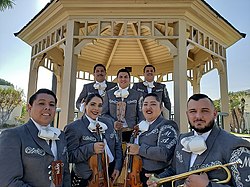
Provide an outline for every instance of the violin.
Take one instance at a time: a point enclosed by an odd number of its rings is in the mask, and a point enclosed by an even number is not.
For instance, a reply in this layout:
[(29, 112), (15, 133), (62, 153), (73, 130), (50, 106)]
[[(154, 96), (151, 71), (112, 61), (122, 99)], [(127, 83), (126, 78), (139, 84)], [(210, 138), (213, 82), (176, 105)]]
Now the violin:
[[(143, 187), (143, 183), (140, 180), (140, 173), (142, 169), (142, 160), (140, 156), (138, 155), (129, 155), (128, 153), (129, 151), (129, 147), (126, 152), (125, 165), (126, 170), (124, 182), (124, 187)], [(130, 138), (130, 142), (129, 143), (133, 144), (136, 137), (137, 137), (139, 129), (139, 126), (135, 126), (132, 134)]]
[[(108, 173), (108, 163), (109, 165), (108, 157), (105, 151), (102, 153), (96, 154), (90, 157), (89, 162), (90, 169), (92, 170), (92, 177), (90, 181), (89, 182), (88, 187), (113, 187), (113, 185)], [(96, 132), (98, 136), (98, 140), (99, 142), (103, 142), (103, 135), (100, 131), (100, 126), (97, 122), (96, 127)]]

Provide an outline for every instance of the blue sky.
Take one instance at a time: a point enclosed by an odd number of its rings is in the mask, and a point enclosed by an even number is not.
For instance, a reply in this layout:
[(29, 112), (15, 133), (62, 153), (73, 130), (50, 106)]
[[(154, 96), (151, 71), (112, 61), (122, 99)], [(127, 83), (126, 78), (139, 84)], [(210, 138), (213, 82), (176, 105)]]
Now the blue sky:
[[(14, 9), (5, 10), (4, 12), (0, 12), (0, 25), (1, 29), (0, 33), (0, 77), (14, 84), (18, 88), (23, 89), (25, 94), (27, 94), (28, 84), (29, 66), (31, 53), (31, 47), (19, 39), (15, 37), (13, 33), (17, 32), (27, 24), (46, 4), (49, 0), (16, 0), (15, 3)], [(247, 34), (246, 38), (239, 41), (231, 47), (227, 49), (228, 77), (229, 91), (238, 91), (250, 89), (250, 40), (248, 35), (250, 34), (250, 15), (249, 10), (250, 4), (250, 0), (206, 0), (206, 2), (212, 6), (216, 10), (236, 28), (240, 31)], [(219, 84), (219, 77), (217, 71), (215, 70), (202, 78), (201, 83), (201, 92), (209, 95), (213, 99), (217, 99), (220, 97)], [(38, 88), (45, 87), (50, 88), (50, 84), (51, 76), (47, 71), (39, 70)], [(167, 87), (169, 91), (170, 98), (173, 98), (173, 83), (167, 83)], [(78, 95), (82, 87), (82, 82), (78, 80), (76, 94)], [(189, 88), (189, 96), (192, 92)], [(47, 76), (46, 80), (43, 78)]]

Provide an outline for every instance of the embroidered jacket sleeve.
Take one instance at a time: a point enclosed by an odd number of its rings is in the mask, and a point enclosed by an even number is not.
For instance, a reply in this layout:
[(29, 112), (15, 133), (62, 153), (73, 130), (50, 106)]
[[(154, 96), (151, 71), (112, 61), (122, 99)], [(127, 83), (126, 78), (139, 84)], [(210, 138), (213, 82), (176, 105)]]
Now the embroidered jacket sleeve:
[(171, 114), (171, 103), (168, 92), (165, 84), (163, 87), (163, 88), (162, 102), (165, 104), (163, 105), (168, 109), (170, 114)]
[(138, 92), (140, 94), (137, 105), (137, 118), (138, 116), (137, 123), (138, 123), (145, 119), (143, 115), (142, 110), (143, 98), (142, 94)]
[(134, 83), (132, 89), (133, 89), (137, 91), (138, 84), (136, 83)]
[(17, 134), (15, 130), (6, 130), (0, 133), (0, 165), (1, 163), (0, 172), (0, 186), (3, 187), (11, 186), (16, 187), (32, 187), (29, 185), (24, 183), (22, 180), (24, 174), (23, 172), (24, 170), (22, 162), (21, 153), (21, 147), (22, 147), (20, 138), (18, 134)]
[(80, 107), (80, 105), (82, 101), (82, 99), (87, 97), (87, 90), (85, 85), (84, 85), (82, 90), (76, 102), (76, 107), (79, 111)]
[(181, 138), (181, 134), (180, 134), (177, 139), (177, 146), (175, 148), (174, 153), (171, 164), (169, 167), (164, 170), (165, 171), (161, 173), (157, 176), (160, 178), (163, 178), (176, 175), (176, 169), (175, 171), (176, 165), (176, 160), (177, 154), (176, 156), (176, 151), (178, 144), (179, 143)]
[(77, 129), (73, 124), (69, 124), (64, 129), (67, 141), (67, 146), (68, 150), (69, 160), (70, 163), (74, 163), (86, 161), (94, 154), (94, 143), (83, 144), (82, 136)]
[[(228, 183), (224, 184), (219, 184), (210, 180), (210, 186), (215, 187), (241, 187), (250, 186), (250, 142), (241, 138), (231, 135), (233, 134), (225, 133), (223, 130), (222, 132), (218, 137), (216, 141), (217, 144), (222, 144), (223, 142), (223, 149), (219, 150), (223, 155), (223, 159), (217, 159), (215, 155), (214, 160), (218, 160), (222, 162), (222, 164), (230, 163), (238, 161), (240, 161), (240, 163), (236, 165), (227, 166), (230, 171), (232, 176), (230, 181)], [(225, 172), (223, 173), (224, 172), (211, 171), (209, 174), (209, 178), (212, 179), (217, 179), (221, 180), (225, 178), (226, 178)], [(213, 152), (210, 154), (217, 155), (215, 154), (217, 153)]]
[[(240, 138), (238, 139), (237, 137), (237, 140), (234, 140), (234, 145), (233, 143), (231, 154), (228, 154), (230, 157), (228, 162), (231, 163), (231, 162), (240, 161), (240, 163), (236, 165), (229, 166), (230, 171), (231, 169), (232, 176), (232, 180), (231, 178), (234, 187), (241, 187), (250, 186), (250, 142)], [(212, 186), (219, 187), (221, 185), (211, 182)]]
[(109, 95), (107, 91), (106, 93), (103, 100), (102, 114), (104, 117), (111, 118), (113, 120), (115, 120), (110, 113), (110, 109), (109, 98), (110, 100)]
[(161, 126), (157, 129), (158, 131), (158, 138), (157, 142), (155, 146), (150, 146), (146, 144), (141, 144), (139, 150), (139, 155), (143, 156), (143, 157), (158, 161), (168, 162), (172, 159), (174, 152), (175, 147), (177, 142), (178, 133), (177, 124), (173, 121), (167, 121), (169, 122)]
[[(66, 147), (64, 147), (65, 149), (59, 154), (62, 154), (63, 157), (67, 157), (65, 158), (66, 160), (64, 163), (63, 170), (64, 168), (63, 175), (63, 187), (70, 187), (71, 185), (71, 176), (69, 168), (68, 157), (68, 152), (66, 148), (67, 143), (66, 139), (65, 134), (64, 132), (61, 132), (60, 140), (60, 144), (61, 143)], [(58, 160), (60, 159), (59, 157)]]
[[(242, 161), (241, 162), (240, 164), (228, 166), (232, 176), (230, 182), (226, 184), (219, 184), (210, 180), (208, 187), (241, 187), (250, 186), (250, 147), (249, 142), (245, 142), (245, 143), (242, 142), (240, 143), (242, 147), (239, 147), (233, 150), (231, 154), (229, 154), (230, 158), (231, 159), (227, 162), (229, 163), (234, 162), (238, 160)], [(220, 176), (220, 174), (217, 174), (217, 176)]]

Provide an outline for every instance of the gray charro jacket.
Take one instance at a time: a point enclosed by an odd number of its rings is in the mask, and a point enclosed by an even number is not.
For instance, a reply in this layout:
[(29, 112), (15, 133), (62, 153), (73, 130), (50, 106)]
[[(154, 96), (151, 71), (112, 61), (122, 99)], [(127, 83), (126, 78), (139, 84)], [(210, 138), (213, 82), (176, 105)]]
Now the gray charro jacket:
[[(126, 106), (125, 119), (128, 125), (128, 127), (132, 128), (136, 125), (142, 120), (144, 119), (143, 115), (141, 110), (142, 100), (143, 99), (141, 93), (136, 91), (132, 89), (128, 89), (129, 93), (129, 95), (128, 97), (124, 99), (124, 101), (126, 104)], [(106, 94), (104, 98), (103, 110), (102, 112), (103, 116), (110, 118), (111, 118), (116, 121), (117, 121), (117, 102), (122, 101), (121, 98), (117, 98), (114, 94), (115, 91), (118, 90), (118, 86), (117, 86), (106, 92)]]
[(177, 139), (179, 132), (177, 124), (173, 121), (169, 120), (167, 120), (161, 116), (159, 116), (149, 127), (148, 131), (145, 132), (139, 135), (139, 144), (140, 146), (139, 151), (139, 155), (141, 156), (143, 163), (143, 168), (149, 171), (160, 170), (158, 169), (163, 169), (169, 166), (173, 156), (175, 147), (177, 142)]
[[(154, 82), (154, 86), (156, 87), (152, 88), (152, 93), (155, 93), (164, 104), (164, 106), (168, 109), (170, 114), (171, 114), (171, 104), (167, 89), (166, 90), (166, 85), (164, 84), (162, 84), (158, 82)], [(144, 82), (138, 82), (140, 83), (135, 83), (132, 88), (133, 89), (137, 91), (142, 93), (143, 95), (143, 97), (148, 94), (148, 92), (147, 87), (142, 83)]]
[[(82, 90), (76, 102), (76, 108), (79, 109), (80, 107), (81, 102), (83, 98), (86, 99), (86, 98), (89, 94), (98, 93), (98, 90), (94, 88), (94, 86), (95, 82), (91, 82), (93, 83), (89, 83), (84, 85)], [(110, 89), (116, 86), (117, 84), (115, 83), (106, 81), (107, 86), (105, 90), (105, 92)]]
[[(81, 118), (65, 126), (65, 131), (66, 137), (68, 144), (69, 162), (74, 164), (73, 169), (77, 176), (87, 179), (91, 176), (92, 172), (89, 166), (88, 161), (90, 157), (94, 155), (94, 143), (96, 143), (98, 139), (97, 134), (92, 132), (88, 129), (89, 121), (85, 115)], [(113, 121), (110, 119), (102, 117), (99, 117), (98, 120), (106, 124), (108, 128), (105, 132), (105, 137), (109, 147), (114, 157), (115, 163), (115, 169), (121, 171), (123, 159), (122, 158), (122, 148), (120, 140), (118, 138), (113, 126)]]
[[(37, 136), (38, 130), (34, 123), (30, 120), (25, 124), (15, 128), (5, 130), (0, 133), (0, 186), (3, 187), (11, 186), (12, 187), (49, 187), (51, 182), (49, 179), (49, 171), (48, 167), (54, 159), (53, 154), (49, 146), (46, 141), (42, 139)], [(60, 140), (56, 140), (57, 150), (57, 154), (58, 160), (62, 160), (64, 164), (64, 170), (63, 183), (62, 187), (70, 187), (70, 176), (67, 159), (67, 154), (66, 141), (64, 133), (62, 132), (59, 137)]]
[[(193, 165), (192, 170), (212, 166), (216, 164), (224, 164), (228, 163), (233, 162), (239, 159), (242, 161), (242, 164), (235, 165), (227, 167), (230, 169), (232, 176), (231, 180), (225, 184), (218, 184), (214, 182), (211, 183), (213, 187), (246, 187), (250, 186), (250, 142), (241, 138), (235, 136), (227, 132), (215, 125), (212, 130), (206, 141), (207, 147), (206, 151), (200, 155), (198, 155)], [(183, 146), (181, 145), (180, 140), (185, 137), (192, 136), (194, 132), (190, 132), (184, 134), (180, 136), (177, 144), (174, 156), (173, 165), (172, 169), (160, 174), (161, 178), (166, 176), (183, 173), (189, 171), (189, 167), (190, 159), (192, 154), (182, 150)], [(207, 173), (210, 179), (220, 179), (218, 180), (226, 179), (227, 175), (225, 173), (223, 169), (219, 170), (214, 170)], [(183, 184), (183, 181), (178, 181), (175, 185)]]

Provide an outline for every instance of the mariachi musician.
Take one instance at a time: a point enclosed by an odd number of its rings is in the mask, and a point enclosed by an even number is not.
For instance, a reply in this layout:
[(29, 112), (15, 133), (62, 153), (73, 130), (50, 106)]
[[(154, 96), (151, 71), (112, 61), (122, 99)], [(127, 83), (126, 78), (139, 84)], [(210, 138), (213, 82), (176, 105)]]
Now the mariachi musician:
[(28, 122), (17, 127), (4, 130), (5, 131), (0, 132), (0, 187), (36, 187), (40, 186), (48, 187), (52, 186), (61, 187), (70, 187), (70, 176), (67, 158), (67, 151), (65, 135), (63, 132), (56, 128), (50, 126), (50, 125), (54, 118), (56, 111), (57, 97), (51, 90), (45, 89), (40, 89), (30, 97), (27, 108), (30, 118)]
[[(172, 167), (167, 169), (162, 173), (158, 175), (163, 184), (166, 178), (171, 178), (175, 179), (174, 186), (183, 185), (187, 187), (246, 187), (250, 186), (250, 142), (225, 131), (216, 124), (217, 112), (212, 100), (207, 95), (198, 93), (200, 94), (195, 94), (190, 97), (187, 102), (187, 110), (186, 112), (190, 127), (193, 131), (181, 134), (178, 138), (172, 163)], [(159, 181), (154, 179), (149, 173), (148, 177), (150, 177), (146, 184), (151, 187), (155, 187), (160, 185)], [(228, 171), (221, 167), (217, 169), (209, 170), (212, 168), (216, 168), (219, 166), (225, 166), (227, 165), (231, 165), (226, 167)], [(230, 164), (237, 162), (239, 164)]]
[[(141, 111), (141, 107), (142, 97), (141, 93), (140, 93), (135, 90), (129, 88), (130, 78), (130, 74), (128, 70), (126, 69), (120, 69), (117, 73), (117, 81), (118, 85), (107, 92), (104, 98), (103, 112), (102, 112), (104, 116), (111, 118), (116, 121), (115, 122), (114, 127), (118, 132), (122, 130), (122, 141), (128, 142), (132, 133), (133, 129), (133, 127), (137, 124), (143, 119), (143, 115)], [(120, 115), (117, 113), (121, 113)]]
[(84, 112), (84, 101), (89, 94), (98, 93), (99, 93), (103, 98), (106, 92), (106, 91), (116, 86), (116, 84), (112, 82), (108, 82), (106, 79), (106, 67), (102, 64), (96, 64), (93, 69), (93, 73), (95, 81), (87, 84), (84, 84), (83, 88), (80, 94), (77, 99), (76, 104), (76, 108), (79, 109), (80, 112)]
[[(104, 167), (107, 171), (103, 171), (104, 177), (108, 171), (108, 177), (104, 179), (104, 182), (111, 184), (106, 186), (112, 186), (112, 182), (116, 180), (120, 173), (122, 166), (122, 150), (121, 143), (114, 129), (112, 120), (104, 117), (98, 117), (101, 113), (103, 101), (101, 96), (98, 94), (91, 94), (86, 97), (85, 104), (85, 114), (82, 118), (75, 121), (65, 127), (65, 132), (68, 143), (67, 147), (68, 147), (69, 160), (73, 165), (71, 176), (72, 182), (72, 186), (83, 187), (89, 186), (96, 181), (92, 181), (95, 180), (99, 180), (97, 176), (100, 176), (100, 184), (103, 177), (93, 172), (94, 170), (98, 172), (98, 169), (92, 167), (99, 167), (99, 159), (91, 159), (97, 155), (105, 154), (103, 159), (103, 156), (101, 160), (102, 170)], [(97, 123), (99, 127), (99, 133), (97, 133)], [(101, 140), (105, 139), (105, 141), (100, 142), (100, 138)], [(97, 181), (96, 186), (97, 187), (99, 186)], [(102, 137), (98, 136), (101, 134)], [(110, 182), (111, 177), (112, 181)], [(94, 161), (91, 163), (90, 161)]]
[(165, 119), (161, 114), (162, 105), (160, 100), (158, 96), (154, 93), (150, 93), (145, 96), (143, 101), (142, 110), (145, 119), (139, 123), (139, 134), (136, 139), (134, 144), (127, 144), (127, 149), (129, 150), (129, 154), (134, 155), (139, 155), (142, 159), (142, 170), (140, 173), (140, 179), (143, 184), (143, 186), (147, 186), (146, 182), (148, 178), (145, 175), (145, 173), (153, 173), (158, 174), (164, 171), (164, 169), (168, 167), (173, 156), (176, 143), (179, 132), (177, 124), (174, 121)]
[(151, 64), (147, 64), (149, 65), (144, 66), (143, 73), (145, 80), (144, 82), (139, 82), (134, 84), (132, 88), (143, 94), (143, 96), (147, 95), (149, 93), (153, 93), (157, 94), (157, 95), (161, 101), (164, 107), (162, 108), (162, 112), (163, 116), (167, 119), (170, 119), (171, 115), (171, 103), (168, 92), (166, 86), (166, 85), (159, 82), (154, 81), (156, 68)]

